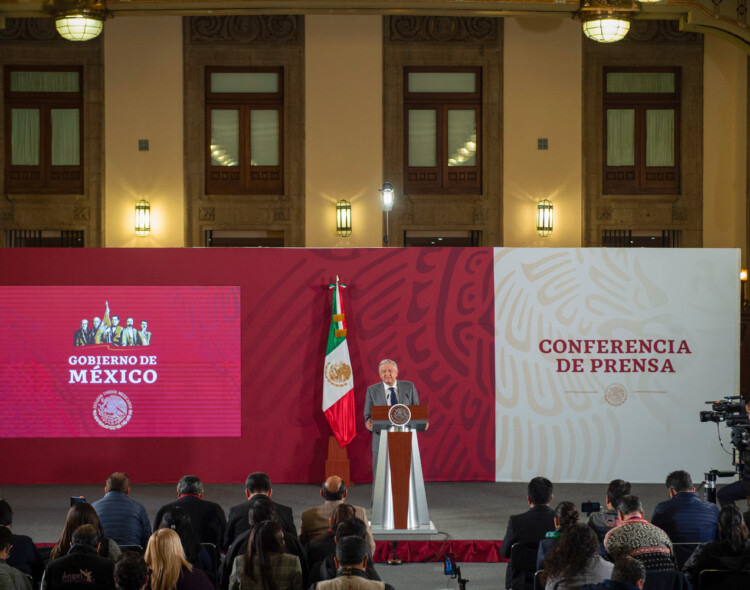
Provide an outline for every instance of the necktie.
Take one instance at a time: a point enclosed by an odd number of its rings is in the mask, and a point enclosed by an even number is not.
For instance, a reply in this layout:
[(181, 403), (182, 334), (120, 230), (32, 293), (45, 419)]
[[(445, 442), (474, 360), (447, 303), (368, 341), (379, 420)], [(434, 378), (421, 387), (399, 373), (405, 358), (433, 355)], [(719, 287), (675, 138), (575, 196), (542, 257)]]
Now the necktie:
[(390, 401), (390, 405), (395, 405), (398, 403), (397, 396), (396, 392), (394, 387), (389, 387)]

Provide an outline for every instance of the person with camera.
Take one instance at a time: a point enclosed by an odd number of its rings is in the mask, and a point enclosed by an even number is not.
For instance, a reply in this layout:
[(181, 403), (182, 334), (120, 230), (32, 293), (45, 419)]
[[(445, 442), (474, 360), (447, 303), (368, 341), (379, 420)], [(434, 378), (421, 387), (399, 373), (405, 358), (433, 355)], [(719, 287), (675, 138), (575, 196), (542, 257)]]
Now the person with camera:
[[(742, 467), (739, 480), (720, 489), (717, 493), (717, 499), (722, 507), (732, 504), (736, 501), (747, 498), (750, 493), (750, 450), (746, 449), (742, 453), (741, 457)], [(750, 398), (745, 401), (745, 411), (750, 419)]]

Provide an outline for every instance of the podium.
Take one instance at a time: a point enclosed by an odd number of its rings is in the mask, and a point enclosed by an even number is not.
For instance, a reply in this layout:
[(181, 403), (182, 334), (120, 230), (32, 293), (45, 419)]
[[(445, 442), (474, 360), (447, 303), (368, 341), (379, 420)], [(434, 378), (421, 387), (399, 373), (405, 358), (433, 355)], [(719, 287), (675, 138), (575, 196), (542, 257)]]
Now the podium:
[(409, 406), (399, 404), (392, 406), (373, 406), (371, 410), (373, 432), (381, 434), (379, 444), (378, 459), (373, 486), (372, 528), (373, 534), (377, 532), (394, 531), (405, 533), (433, 534), (437, 532), (429, 518), (417, 432), (424, 431), (427, 424), (428, 412), (427, 406)]

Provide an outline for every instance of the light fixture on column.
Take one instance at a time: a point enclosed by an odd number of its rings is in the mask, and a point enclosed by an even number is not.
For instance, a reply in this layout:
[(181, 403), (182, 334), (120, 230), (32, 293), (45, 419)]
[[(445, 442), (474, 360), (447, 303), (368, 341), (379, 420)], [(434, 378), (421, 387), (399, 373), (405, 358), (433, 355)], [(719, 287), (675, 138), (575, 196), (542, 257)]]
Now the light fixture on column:
[(392, 183), (388, 181), (385, 181), (381, 189), (378, 190), (382, 193), (382, 208), (386, 215), (386, 229), (383, 241), (384, 246), (388, 246), (389, 242), (389, 212), (393, 209), (394, 199), (394, 192)]
[(150, 203), (144, 199), (138, 201), (135, 207), (135, 233), (140, 237), (146, 237), (150, 232)]
[(346, 200), (339, 200), (336, 206), (336, 222), (337, 232), (339, 236), (344, 237), (350, 236), (352, 232), (351, 211), (351, 203)]
[(630, 24), (634, 16), (639, 12), (639, 8), (635, 0), (582, 0), (578, 14), (583, 26), (583, 32), (588, 38), (601, 43), (611, 43), (624, 39), (630, 28)]
[(748, 277), (748, 273), (747, 269), (741, 269), (740, 273), (741, 289), (741, 306), (744, 311), (750, 309), (750, 303), (747, 298), (745, 289)]
[(545, 237), (549, 236), (553, 230), (553, 206), (549, 200), (545, 199), (538, 203), (537, 212), (537, 231), (540, 236)]
[(109, 15), (103, 0), (45, 0), (44, 9), (53, 15), (57, 31), (64, 39), (72, 41), (87, 41), (97, 37), (102, 31), (104, 21)]

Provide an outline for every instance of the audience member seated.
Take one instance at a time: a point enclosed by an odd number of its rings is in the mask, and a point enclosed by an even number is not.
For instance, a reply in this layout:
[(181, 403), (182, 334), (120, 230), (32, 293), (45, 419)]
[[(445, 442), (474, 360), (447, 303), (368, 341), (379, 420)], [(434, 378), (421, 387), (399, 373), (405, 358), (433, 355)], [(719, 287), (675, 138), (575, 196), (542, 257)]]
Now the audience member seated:
[[(324, 501), (322, 505), (305, 510), (301, 516), (301, 524), (299, 536), (303, 544), (307, 545), (311, 542), (325, 536), (329, 529), (330, 523), (329, 521), (335, 509), (344, 502), (347, 496), (347, 491), (343, 480), (337, 476), (331, 476), (322, 485), (320, 494)], [(365, 523), (368, 533), (367, 539), (370, 553), (375, 552), (375, 544), (367, 518), (366, 509), (355, 505), (355, 516)]]
[(695, 590), (699, 590), (699, 576), (701, 571), (711, 569), (731, 570), (737, 572), (750, 569), (750, 543), (748, 539), (748, 528), (743, 519), (741, 511), (733, 503), (721, 508), (718, 521), (718, 540), (699, 546), (684, 565), (683, 570)]
[(577, 590), (582, 584), (597, 583), (609, 578), (612, 571), (612, 564), (606, 561), (598, 553), (598, 540), (594, 531), (586, 525), (576, 523), (565, 531), (557, 541), (545, 561), (545, 566), (542, 578), (545, 583), (545, 590)]
[(10, 575), (6, 572), (0, 569), (0, 590), (15, 590), (14, 582)]
[(337, 506), (329, 520), (330, 526), (326, 535), (310, 543), (307, 549), (307, 558), (310, 569), (310, 582), (319, 581), (320, 577), (315, 571), (319, 571), (321, 563), (328, 557), (335, 554), (336, 534), (336, 530), (339, 524), (351, 518), (355, 518), (355, 511), (352, 505), (343, 503)]
[(379, 581), (368, 579), (365, 571), (368, 559), (366, 541), (360, 537), (356, 536), (348, 536), (340, 539), (336, 547), (335, 564), (337, 568), (335, 579), (317, 582), (310, 589), (323, 590), (346, 590), (352, 588), (359, 590), (394, 590), (391, 585)]
[[(681, 470), (672, 472), (667, 476), (666, 483), (669, 493), (670, 499), (660, 503), (654, 509), (651, 523), (665, 531), (673, 543), (705, 543), (714, 541), (716, 537), (717, 525), (719, 510), (715, 504), (700, 499), (696, 493), (689, 473)], [(679, 563), (684, 563), (693, 551), (694, 547), (674, 546), (675, 556)]]
[(156, 530), (148, 541), (144, 557), (150, 571), (149, 590), (215, 590), (213, 585), (203, 571), (196, 569), (186, 560), (180, 539), (175, 531), (165, 528)]
[(536, 569), (540, 570), (544, 568), (544, 562), (546, 555), (548, 555), (554, 546), (557, 540), (565, 531), (578, 524), (579, 517), (579, 513), (575, 505), (572, 502), (564, 501), (558, 504), (554, 512), (554, 518), (555, 530), (547, 533), (544, 539), (540, 540), (537, 556)]
[[(220, 582), (219, 586), (221, 590), (227, 590), (233, 563), (236, 557), (245, 553), (252, 528), (256, 525), (267, 520), (277, 522), (276, 504), (263, 494), (257, 494), (248, 502), (249, 506), (248, 521), (249, 525), (248, 530), (240, 534), (228, 549), (221, 567), (219, 578)], [(290, 533), (284, 530), (285, 552), (295, 556), (299, 559), (303, 577), (303, 584), (306, 589), (308, 583), (308, 565), (305, 552), (296, 533)]]
[(116, 590), (145, 590), (149, 579), (148, 572), (148, 568), (142, 555), (134, 551), (124, 551), (115, 564), (114, 572), (115, 584)]
[[(40, 583), (44, 569), (44, 564), (40, 554), (31, 538), (27, 536), (13, 533), (12, 538), (13, 551), (7, 559), (7, 564), (32, 577), (36, 587)], [(5, 500), (0, 500), (0, 526), (6, 527), (12, 531), (13, 512), (9, 503)]]
[[(355, 517), (340, 523), (337, 527), (334, 538), (338, 543), (338, 540), (346, 537), (355, 536), (359, 537), (366, 541), (367, 532), (361, 520)], [(317, 572), (314, 566), (311, 570), (311, 582), (333, 579), (336, 577), (335, 550), (334, 546), (334, 551), (321, 562), (317, 566)], [(381, 579), (374, 567), (372, 554), (368, 551), (365, 572), (367, 579), (379, 581)]]
[(234, 559), (229, 586), (229, 590), (267, 590), (273, 588), (280, 590), (301, 590), (303, 586), (301, 565), (299, 560), (296, 556), (285, 553), (284, 532), (278, 523), (270, 521), (264, 521), (254, 526), (251, 532), (246, 552)]
[(122, 472), (116, 472), (109, 476), (105, 485), (105, 494), (103, 498), (93, 503), (93, 507), (96, 511), (103, 526), (105, 534), (119, 545), (139, 546), (145, 548), (151, 534), (151, 526), (144, 506), (129, 497), (131, 485), (128, 475)]
[(13, 534), (7, 527), (0, 527), (0, 570), (7, 574), (12, 580), (14, 590), (31, 590), (31, 585), (27, 576), (19, 570), (7, 564), (7, 559), (12, 547)]
[(43, 579), (43, 590), (114, 590), (114, 560), (102, 557), (98, 553), (101, 537), (96, 527), (90, 524), (79, 526), (72, 534), (72, 545), (66, 555), (53, 560), (48, 564)]
[[(273, 492), (269, 476), (264, 473), (258, 472), (249, 475), (246, 480), (245, 488), (246, 502), (230, 508), (226, 532), (223, 543), (223, 548), (225, 552), (238, 536), (250, 529), (248, 514), (250, 510), (249, 502), (252, 498), (262, 495), (271, 498)], [(284, 531), (297, 536), (297, 532), (294, 522), (293, 513), (291, 508), (272, 501), (274, 505), (278, 522)]]
[(613, 561), (626, 556), (632, 556), (643, 562), (647, 571), (674, 570), (675, 566), (672, 557), (672, 545), (666, 533), (661, 529), (646, 521), (640, 499), (636, 496), (630, 495), (621, 498), (618, 509), (618, 514), (621, 524), (610, 531), (605, 537), (604, 543), (607, 556)]
[(203, 483), (196, 475), (184, 475), (177, 484), (177, 493), (178, 499), (160, 508), (154, 521), (154, 529), (158, 528), (165, 512), (171, 508), (176, 506), (181, 508), (187, 512), (195, 532), (195, 536), (199, 543), (211, 543), (221, 549), (227, 525), (226, 517), (223, 510), (219, 504), (203, 499), (204, 492)]
[[(554, 511), (548, 506), (553, 498), (553, 484), (545, 477), (535, 477), (529, 482), (527, 490), (527, 499), (530, 509), (522, 514), (514, 515), (510, 517), (500, 549), (501, 556), (509, 560), (511, 554), (511, 548), (514, 543), (524, 543), (538, 545), (534, 549), (535, 555), (539, 542), (545, 537), (546, 533), (554, 528)], [(521, 571), (514, 582), (509, 563), (506, 573), (505, 588), (517, 587), (524, 584), (525, 573)]]
[(182, 508), (178, 506), (173, 506), (164, 512), (158, 528), (167, 528), (175, 531), (179, 536), (187, 561), (193, 566), (205, 572), (209, 578), (213, 583), (214, 573), (214, 566), (210, 556), (206, 550), (200, 543), (195, 535), (188, 513)]
[(598, 584), (587, 584), (582, 586), (580, 590), (642, 590), (644, 586), (646, 578), (646, 569), (642, 562), (632, 557), (624, 557), (615, 562), (610, 579)]
[(631, 484), (621, 479), (615, 479), (610, 482), (607, 491), (605, 502), (606, 510), (589, 514), (588, 524), (596, 533), (601, 545), (600, 549), (603, 555), (603, 544), (604, 538), (609, 531), (619, 524), (618, 513), (617, 507), (622, 497), (631, 494)]
[(72, 544), (72, 535), (77, 528), (83, 525), (91, 525), (95, 527), (99, 535), (100, 541), (99, 556), (115, 560), (119, 557), (121, 552), (119, 547), (116, 542), (105, 537), (102, 524), (93, 506), (85, 502), (76, 502), (71, 505), (67, 515), (65, 524), (57, 543), (52, 549), (50, 556), (52, 560), (67, 554)]

